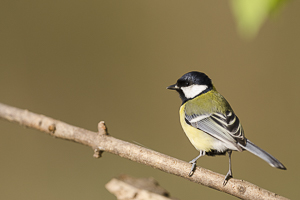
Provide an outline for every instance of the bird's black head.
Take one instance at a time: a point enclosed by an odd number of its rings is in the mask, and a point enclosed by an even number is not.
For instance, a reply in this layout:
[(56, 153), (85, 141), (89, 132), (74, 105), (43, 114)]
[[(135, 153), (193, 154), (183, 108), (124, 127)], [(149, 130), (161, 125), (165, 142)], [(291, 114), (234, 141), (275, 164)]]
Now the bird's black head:
[(183, 75), (182, 77), (178, 79), (176, 84), (167, 87), (167, 89), (175, 90), (179, 93), (183, 103), (190, 99), (192, 99), (199, 95), (207, 92), (211, 90), (213, 87), (211, 79), (205, 74), (201, 72), (193, 71)]

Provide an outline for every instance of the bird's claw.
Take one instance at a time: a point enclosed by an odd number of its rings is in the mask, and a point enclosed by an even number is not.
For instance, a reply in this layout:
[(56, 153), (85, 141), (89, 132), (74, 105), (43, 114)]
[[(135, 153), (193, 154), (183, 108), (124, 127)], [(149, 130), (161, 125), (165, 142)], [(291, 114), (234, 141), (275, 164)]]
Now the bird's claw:
[(192, 164), (192, 165), (191, 169), (188, 175), (190, 178), (192, 176), (195, 170), (196, 166), (196, 162), (192, 161), (188, 162)]
[(223, 186), (225, 186), (228, 182), (229, 179), (232, 178), (232, 173), (228, 172), (225, 177), (224, 181), (223, 182)]

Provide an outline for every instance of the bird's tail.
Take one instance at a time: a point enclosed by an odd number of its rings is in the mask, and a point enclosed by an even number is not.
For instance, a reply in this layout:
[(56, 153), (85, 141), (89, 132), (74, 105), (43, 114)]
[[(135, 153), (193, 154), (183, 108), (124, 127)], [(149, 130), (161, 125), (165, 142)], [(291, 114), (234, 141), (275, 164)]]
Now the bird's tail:
[(273, 167), (275, 167), (281, 169), (286, 170), (285, 166), (279, 161), (274, 157), (254, 144), (251, 141), (247, 140), (247, 142), (245, 146), (239, 144), (242, 148), (250, 152), (264, 160), (268, 163)]

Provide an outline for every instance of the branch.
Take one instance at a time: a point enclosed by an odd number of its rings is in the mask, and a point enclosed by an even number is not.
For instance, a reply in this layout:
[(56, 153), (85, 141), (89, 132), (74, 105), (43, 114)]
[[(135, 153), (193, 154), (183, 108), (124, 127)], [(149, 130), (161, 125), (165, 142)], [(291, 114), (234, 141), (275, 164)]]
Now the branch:
[(114, 178), (105, 185), (106, 189), (117, 197), (118, 200), (173, 200), (180, 200), (178, 199), (170, 198), (169, 195), (168, 191), (163, 188), (159, 185), (157, 181), (152, 178), (135, 178), (125, 175), (121, 175), (120, 177)]
[(100, 157), (102, 152), (105, 151), (136, 162), (147, 165), (165, 172), (182, 177), (191, 181), (232, 195), (242, 199), (249, 199), (253, 200), (258, 199), (286, 199), (286, 198), (261, 188), (246, 181), (231, 178), (224, 187), (223, 184), (224, 176), (198, 166), (192, 177), (188, 177), (191, 165), (188, 163), (180, 160), (160, 153), (131, 143), (117, 139), (108, 135), (103, 121), (98, 124), (98, 132), (94, 132), (70, 125), (66, 123), (41, 115), (30, 112), (27, 110), (20, 109), (3, 104), (0, 103), (0, 118), (5, 119), (12, 122), (16, 122), (24, 126), (42, 131), (58, 138), (69, 140), (89, 146), (94, 150), (94, 157)]

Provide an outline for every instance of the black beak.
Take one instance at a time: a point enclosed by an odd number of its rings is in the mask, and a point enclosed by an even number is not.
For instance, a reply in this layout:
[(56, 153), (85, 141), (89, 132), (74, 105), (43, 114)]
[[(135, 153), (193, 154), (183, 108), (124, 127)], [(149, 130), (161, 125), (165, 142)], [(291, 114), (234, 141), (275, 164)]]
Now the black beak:
[(180, 88), (175, 84), (168, 86), (167, 89), (174, 90), (178, 90)]

